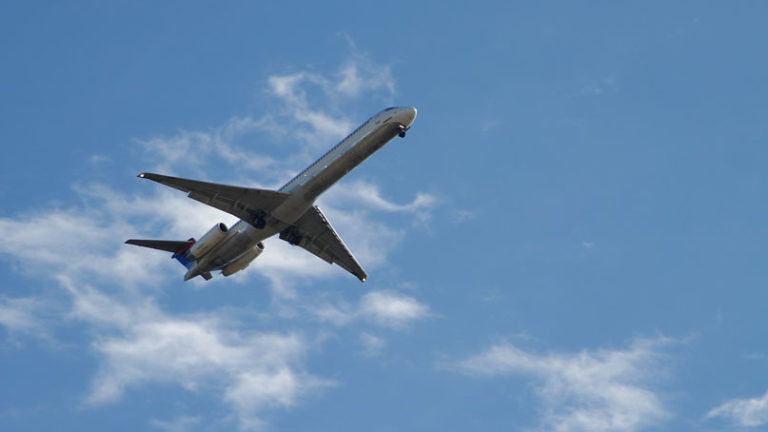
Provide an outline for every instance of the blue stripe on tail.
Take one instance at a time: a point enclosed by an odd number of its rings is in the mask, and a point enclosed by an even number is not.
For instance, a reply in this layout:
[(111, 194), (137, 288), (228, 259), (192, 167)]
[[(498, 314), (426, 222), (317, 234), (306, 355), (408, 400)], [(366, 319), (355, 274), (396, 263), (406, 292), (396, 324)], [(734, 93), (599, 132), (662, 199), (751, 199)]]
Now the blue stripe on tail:
[(178, 251), (172, 255), (172, 259), (176, 259), (177, 260), (188, 269), (194, 266), (195, 261), (188, 258), (189, 251), (195, 242), (195, 238), (191, 238), (187, 241), (192, 241), (189, 245)]
[(184, 253), (179, 255), (180, 254), (173, 254), (172, 258), (177, 260), (188, 269), (189, 269), (194, 265), (195, 261), (187, 259), (187, 252)]

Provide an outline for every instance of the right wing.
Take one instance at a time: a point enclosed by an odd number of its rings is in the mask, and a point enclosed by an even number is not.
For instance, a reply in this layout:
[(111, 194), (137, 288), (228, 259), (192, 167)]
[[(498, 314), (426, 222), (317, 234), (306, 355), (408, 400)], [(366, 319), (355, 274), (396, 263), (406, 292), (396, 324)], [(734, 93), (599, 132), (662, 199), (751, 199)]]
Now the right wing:
[(309, 252), (331, 264), (335, 263), (364, 282), (367, 277), (366, 273), (317, 206), (313, 206), (291, 227), (281, 233), (280, 238), (292, 244), (300, 246)]
[(188, 197), (231, 214), (255, 226), (263, 222), (263, 217), (287, 199), (289, 194), (269, 190), (232, 186), (198, 181), (150, 173), (141, 173), (138, 177), (149, 179), (159, 183), (188, 193)]

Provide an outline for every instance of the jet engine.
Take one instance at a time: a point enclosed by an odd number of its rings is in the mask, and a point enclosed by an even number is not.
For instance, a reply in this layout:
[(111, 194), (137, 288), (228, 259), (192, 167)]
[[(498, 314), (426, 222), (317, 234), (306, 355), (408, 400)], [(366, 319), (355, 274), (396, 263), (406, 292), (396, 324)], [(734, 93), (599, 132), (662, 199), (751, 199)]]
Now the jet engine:
[(228, 227), (223, 223), (219, 223), (215, 225), (192, 246), (189, 251), (188, 258), (193, 260), (198, 259), (203, 256), (227, 237)]
[(265, 246), (260, 242), (236, 259), (221, 269), (221, 274), (226, 277), (246, 268), (251, 262), (263, 252)]

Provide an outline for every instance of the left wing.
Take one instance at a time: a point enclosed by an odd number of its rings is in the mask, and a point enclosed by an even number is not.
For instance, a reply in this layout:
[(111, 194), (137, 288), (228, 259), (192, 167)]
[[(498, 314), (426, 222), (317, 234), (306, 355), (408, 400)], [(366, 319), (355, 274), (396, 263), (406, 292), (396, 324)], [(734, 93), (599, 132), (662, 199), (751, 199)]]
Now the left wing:
[(280, 233), (280, 238), (292, 244), (298, 245), (318, 257), (331, 264), (335, 263), (357, 277), (364, 282), (368, 276), (317, 206), (313, 206), (291, 227)]
[(138, 177), (149, 179), (159, 183), (188, 193), (188, 197), (231, 214), (257, 227), (264, 223), (264, 216), (287, 199), (289, 195), (281, 192), (260, 189), (232, 186), (198, 181), (150, 173), (141, 173)]

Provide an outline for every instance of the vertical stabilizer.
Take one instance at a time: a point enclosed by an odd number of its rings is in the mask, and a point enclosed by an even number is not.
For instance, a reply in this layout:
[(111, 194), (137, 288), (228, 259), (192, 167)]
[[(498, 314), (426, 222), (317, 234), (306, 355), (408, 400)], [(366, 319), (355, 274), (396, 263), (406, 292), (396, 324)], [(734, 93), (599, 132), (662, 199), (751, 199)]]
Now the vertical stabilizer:
[(186, 243), (185, 246), (175, 251), (171, 258), (177, 260), (189, 270), (195, 265), (196, 261), (188, 258), (189, 252), (192, 247), (196, 242), (194, 238), (190, 238)]

